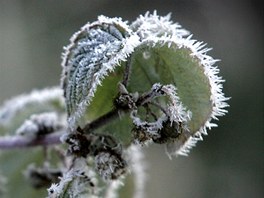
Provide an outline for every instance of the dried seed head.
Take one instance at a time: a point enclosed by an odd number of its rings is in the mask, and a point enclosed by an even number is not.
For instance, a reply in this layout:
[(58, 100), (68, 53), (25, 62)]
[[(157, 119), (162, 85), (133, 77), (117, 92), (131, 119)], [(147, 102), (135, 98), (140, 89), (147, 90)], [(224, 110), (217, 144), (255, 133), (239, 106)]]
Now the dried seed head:
[(105, 151), (101, 151), (103, 152), (99, 152), (95, 157), (95, 167), (98, 172), (102, 177), (105, 180), (114, 180), (118, 178), (126, 172), (127, 164), (126, 162), (120, 155), (113, 153)]

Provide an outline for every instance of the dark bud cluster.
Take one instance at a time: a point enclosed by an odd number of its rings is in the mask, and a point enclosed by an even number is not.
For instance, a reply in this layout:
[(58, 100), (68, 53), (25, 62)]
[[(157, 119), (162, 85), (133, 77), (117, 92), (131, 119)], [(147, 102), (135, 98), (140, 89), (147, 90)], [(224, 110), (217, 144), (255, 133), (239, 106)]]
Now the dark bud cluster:
[(88, 135), (78, 132), (68, 134), (65, 140), (66, 143), (69, 144), (68, 153), (77, 157), (83, 157), (85, 158), (89, 156), (94, 157), (95, 161), (95, 168), (102, 177), (106, 180), (111, 180), (116, 179), (125, 173), (127, 168), (127, 162), (123, 159), (122, 154), (123, 149), (122, 149), (121, 145), (117, 143), (113, 137), (109, 135), (93, 134), (92, 133)]

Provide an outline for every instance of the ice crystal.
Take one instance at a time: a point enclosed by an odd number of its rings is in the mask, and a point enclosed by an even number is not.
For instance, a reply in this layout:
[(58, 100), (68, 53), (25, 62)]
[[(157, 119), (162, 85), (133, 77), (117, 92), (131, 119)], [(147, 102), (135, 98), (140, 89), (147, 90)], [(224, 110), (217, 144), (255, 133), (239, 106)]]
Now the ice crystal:
[(145, 15), (140, 15), (137, 19), (137, 20), (132, 23), (130, 27), (135, 31), (136, 31), (141, 38), (155, 37), (159, 37), (164, 35), (169, 36), (176, 36), (180, 38), (189, 34), (189, 32), (181, 27), (178, 23), (174, 23), (170, 20), (171, 14), (169, 14), (166, 16), (159, 16), (155, 10), (152, 15), (151, 13), (147, 11)]
[(155, 83), (152, 87), (150, 92), (146, 93), (143, 97), (145, 102), (153, 102), (154, 99), (158, 97), (168, 97), (169, 101), (167, 103), (165, 107), (158, 106), (162, 109), (163, 113), (156, 121), (152, 122), (144, 121), (137, 116), (137, 110), (133, 110), (130, 116), (132, 119), (135, 126), (133, 130), (134, 139), (134, 143), (141, 144), (145, 144), (152, 140), (156, 143), (165, 144), (170, 144), (173, 142), (177, 142), (182, 138), (179, 136), (189, 136), (189, 130), (187, 124), (190, 119), (191, 121), (191, 112), (185, 108), (181, 102), (179, 97), (177, 96), (176, 89), (173, 85), (162, 85), (159, 83)]
[(176, 121), (174, 122), (179, 122), (186, 123), (190, 120), (191, 120), (192, 115), (191, 111), (187, 110), (186, 107), (184, 107), (179, 98), (176, 92), (177, 88), (173, 85), (165, 85), (163, 86), (162, 87), (162, 91), (170, 98), (170, 102), (168, 105), (168, 114), (171, 122)]

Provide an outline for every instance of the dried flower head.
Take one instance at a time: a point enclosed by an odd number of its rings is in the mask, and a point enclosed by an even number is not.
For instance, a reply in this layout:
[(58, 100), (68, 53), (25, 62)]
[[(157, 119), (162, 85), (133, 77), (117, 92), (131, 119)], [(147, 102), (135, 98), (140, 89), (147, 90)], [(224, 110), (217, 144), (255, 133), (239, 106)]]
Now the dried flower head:
[(102, 177), (103, 179), (108, 180), (114, 180), (118, 178), (126, 172), (126, 169), (127, 165), (125, 160), (119, 155), (115, 153), (111, 153), (106, 151), (100, 151), (95, 157), (95, 167), (96, 169)]

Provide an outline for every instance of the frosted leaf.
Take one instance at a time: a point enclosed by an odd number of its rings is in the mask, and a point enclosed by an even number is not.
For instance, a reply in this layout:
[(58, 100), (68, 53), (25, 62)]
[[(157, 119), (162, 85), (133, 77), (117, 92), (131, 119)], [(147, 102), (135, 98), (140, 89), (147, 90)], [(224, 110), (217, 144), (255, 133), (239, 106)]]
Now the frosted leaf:
[[(227, 100), (222, 91), (224, 80), (218, 76), (219, 70), (215, 64), (218, 60), (212, 58), (207, 53), (210, 49), (205, 47), (205, 43), (194, 40), (180, 25), (169, 20), (169, 16), (159, 17), (155, 12), (152, 14), (146, 13), (145, 16), (141, 16), (131, 25), (131, 29), (136, 32), (140, 36), (141, 44), (135, 50), (131, 58), (131, 62), (133, 67), (130, 80), (129, 89), (133, 92), (143, 92), (155, 83), (170, 84), (177, 90), (177, 100), (181, 102), (182, 106), (192, 113), (181, 114), (181, 106), (171, 104), (169, 108), (169, 113), (172, 120), (187, 120), (186, 126), (187, 132), (167, 148), (169, 155), (174, 155), (181, 154), (186, 155), (190, 149), (197, 141), (202, 139), (200, 134), (207, 134), (206, 129), (217, 125), (211, 123), (211, 119), (217, 119), (217, 116), (222, 116), (228, 111), (224, 109), (229, 105), (225, 102)], [(177, 106), (177, 109), (173, 108)]]
[(75, 162), (74, 166), (69, 170), (65, 171), (63, 175), (60, 179), (60, 182), (56, 184), (52, 184), (50, 188), (48, 190), (48, 197), (50, 198), (67, 197), (77, 198), (81, 197), (85, 197), (98, 198), (99, 196), (99, 191), (97, 188), (97, 184), (98, 182), (95, 176), (95, 175), (94, 171), (87, 166), (87, 161), (83, 158), (78, 158)]
[(65, 96), (68, 115), (69, 126), (73, 129), (76, 125), (76, 121), (81, 117), (94, 96), (98, 85), (101, 85), (103, 79), (118, 66), (127, 59), (128, 55), (132, 53), (135, 46), (137, 46), (139, 42), (138, 36), (134, 35), (125, 22), (124, 22), (119, 18), (108, 18), (100, 15), (97, 22), (89, 23), (82, 27), (81, 30), (75, 33), (70, 40), (72, 42), (64, 49), (62, 65), (63, 68), (61, 84), (64, 91), (64, 96)]
[(55, 87), (51, 88), (47, 88), (42, 90), (35, 90), (28, 94), (19, 95), (11, 99), (6, 101), (0, 108), (0, 126), (8, 128), (17, 127), (16, 123), (22, 124), (18, 121), (23, 121), (31, 115), (31, 114), (51, 111), (55, 111), (59, 113), (63, 114), (64, 108), (64, 100), (63, 96), (62, 91), (59, 87)]

